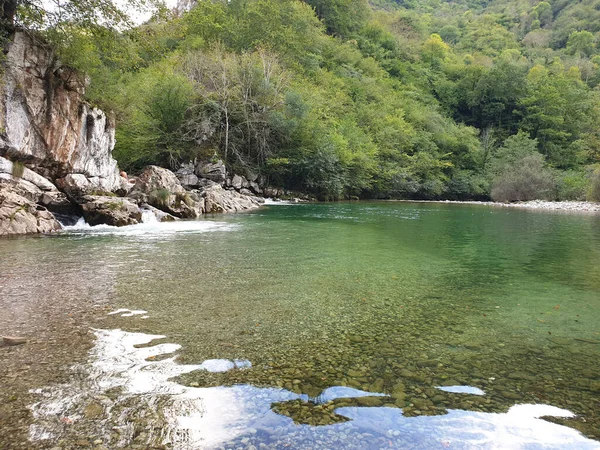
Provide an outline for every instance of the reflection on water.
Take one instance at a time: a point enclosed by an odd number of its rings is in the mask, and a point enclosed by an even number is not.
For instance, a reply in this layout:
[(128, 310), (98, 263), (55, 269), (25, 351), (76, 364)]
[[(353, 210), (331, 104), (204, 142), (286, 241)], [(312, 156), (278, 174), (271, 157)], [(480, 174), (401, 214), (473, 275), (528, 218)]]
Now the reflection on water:
[[(515, 405), (503, 414), (450, 410), (443, 416), (404, 417), (401, 408), (335, 405), (340, 400), (386, 395), (339, 386), (327, 388), (315, 400), (283, 389), (253, 387), (249, 385), (206, 388), (184, 386), (171, 381), (172, 377), (198, 370), (241, 370), (250, 366), (249, 362), (207, 361), (199, 365), (176, 364), (174, 356), (157, 360), (160, 355), (171, 354), (179, 349), (179, 345), (167, 343), (148, 346), (141, 346), (164, 336), (125, 332), (118, 330), (95, 330), (96, 340), (89, 363), (78, 370), (86, 375), (79, 383), (48, 388), (37, 392), (43, 399), (32, 407), (37, 421), (30, 429), (30, 438), (34, 441), (50, 439), (68, 423), (72, 423), (92, 417), (102, 425), (96, 431), (105, 446), (112, 448), (123, 447), (135, 440), (147, 445), (170, 444), (175, 449), (207, 449), (226, 446), (247, 448), (251, 446), (278, 449), (291, 445), (295, 448), (343, 449), (396, 448), (430, 449), (436, 448), (475, 449), (599, 449), (598, 443), (585, 438), (575, 430), (539, 419), (544, 416), (571, 417), (570, 411), (546, 405)], [(334, 413), (350, 420), (327, 426), (296, 425), (292, 419), (274, 412), (272, 406), (276, 402), (291, 402), (300, 400), (332, 407)], [(131, 410), (155, 413), (146, 424), (146, 431), (141, 440)], [(455, 386), (447, 391), (481, 395), (479, 391), (466, 386)]]

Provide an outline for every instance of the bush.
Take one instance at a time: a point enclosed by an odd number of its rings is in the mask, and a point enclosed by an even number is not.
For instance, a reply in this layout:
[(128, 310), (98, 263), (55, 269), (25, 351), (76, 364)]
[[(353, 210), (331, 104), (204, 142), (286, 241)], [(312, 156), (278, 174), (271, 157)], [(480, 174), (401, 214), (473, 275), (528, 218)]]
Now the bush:
[(12, 173), (11, 173), (13, 178), (22, 178), (25, 168), (24, 164), (18, 161), (14, 161), (12, 164)]
[(574, 171), (568, 171), (564, 172), (558, 172), (556, 180), (557, 189), (556, 194), (556, 200), (563, 201), (571, 200), (578, 201), (585, 200), (586, 196), (586, 190), (588, 186), (588, 179), (585, 173)]
[(556, 185), (551, 172), (545, 166), (544, 159), (541, 154), (535, 154), (524, 157), (509, 167), (495, 178), (492, 183), (491, 196), (494, 201), (506, 202), (521, 201), (525, 201), (544, 198), (551, 198)]
[(150, 192), (149, 197), (150, 202), (157, 205), (164, 206), (168, 204), (171, 193), (170, 191), (164, 188), (163, 188)]
[(589, 185), (588, 189), (587, 198), (589, 201), (600, 202), (600, 167), (598, 167), (590, 173), (589, 178)]

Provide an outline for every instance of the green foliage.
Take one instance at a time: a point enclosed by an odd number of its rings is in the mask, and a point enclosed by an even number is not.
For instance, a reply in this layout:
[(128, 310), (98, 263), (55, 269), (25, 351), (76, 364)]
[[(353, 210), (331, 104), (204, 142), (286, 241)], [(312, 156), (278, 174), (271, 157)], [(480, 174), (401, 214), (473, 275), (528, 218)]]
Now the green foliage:
[(582, 56), (589, 56), (593, 51), (595, 46), (594, 41), (594, 35), (588, 31), (584, 30), (571, 33), (569, 36), (566, 48), (568, 53), (575, 55)]
[(12, 169), (11, 174), (13, 178), (22, 178), (23, 174), (24, 174), (25, 166), (22, 162), (18, 161), (14, 161), (13, 163), (12, 161)]
[(149, 193), (149, 201), (153, 204), (163, 206), (168, 203), (171, 196), (171, 192), (168, 189), (162, 188), (153, 191)]
[[(117, 17), (105, 26), (96, 19), (83, 22), (81, 13), (89, 9), (84, 2), (71, 2), (80, 11), (67, 20), (55, 21), (43, 31), (54, 44), (61, 59), (89, 76), (88, 98), (106, 109), (115, 109), (118, 123), (115, 153), (121, 166), (133, 172), (150, 163), (173, 167), (197, 157), (222, 159), (234, 172), (259, 174), (274, 186), (307, 192), (316, 197), (328, 200), (355, 197), (485, 199), (492, 193), (497, 199), (516, 200), (538, 196), (582, 198), (584, 167), (600, 161), (600, 57), (595, 40), (600, 30), (600, 0), (527, 3), (514, 0), (401, 1), (331, 0), (205, 0), (179, 18), (161, 12), (149, 22), (132, 29), (114, 27)], [(33, 9), (28, 10), (31, 24), (37, 20)], [(97, 12), (107, 18), (111, 9)]]
[(589, 178), (589, 186), (587, 194), (587, 199), (591, 201), (600, 202), (600, 167), (595, 167), (590, 171)]
[(345, 38), (351, 37), (359, 31), (366, 23), (370, 15), (370, 11), (366, 0), (306, 0), (314, 8), (317, 15), (327, 27), (327, 32), (333, 35)]
[(557, 173), (557, 189), (556, 200), (565, 201), (581, 201), (586, 199), (586, 192), (588, 188), (589, 182), (585, 172), (581, 171), (566, 171)]
[(532, 154), (517, 160), (514, 164), (506, 166), (505, 170), (497, 175), (492, 182), (491, 193), (491, 198), (495, 201), (506, 202), (521, 201), (525, 201), (544, 198), (551, 199), (555, 186), (551, 172), (545, 168), (544, 157), (539, 154)]

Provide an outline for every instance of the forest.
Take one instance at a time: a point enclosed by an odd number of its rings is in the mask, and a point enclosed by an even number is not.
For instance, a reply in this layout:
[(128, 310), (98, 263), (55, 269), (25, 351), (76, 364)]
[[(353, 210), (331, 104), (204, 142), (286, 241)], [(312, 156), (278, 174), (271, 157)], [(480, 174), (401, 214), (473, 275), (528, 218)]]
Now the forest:
[(84, 2), (66, 2), (72, 9), (47, 12), (25, 1), (17, 6), (14, 22), (33, 30), (55, 47), (59, 61), (86, 74), (88, 102), (114, 114), (118, 129), (114, 154), (122, 168), (134, 174), (150, 163), (174, 169), (191, 160), (223, 160), (234, 173), (259, 175), (264, 184), (305, 193), (322, 200), (385, 198), (517, 201), (535, 199), (600, 201), (600, 1), (434, 0), (202, 0), (188, 8), (171, 10), (159, 5), (151, 19), (133, 27), (119, 9), (98, 10)]

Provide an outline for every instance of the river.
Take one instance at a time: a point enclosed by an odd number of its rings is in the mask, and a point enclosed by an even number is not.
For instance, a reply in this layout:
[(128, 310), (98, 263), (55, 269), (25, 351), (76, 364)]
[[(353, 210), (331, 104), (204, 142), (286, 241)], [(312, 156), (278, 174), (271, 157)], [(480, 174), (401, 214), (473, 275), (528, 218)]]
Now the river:
[(0, 334), (26, 336), (26, 345), (1, 348), (0, 445), (6, 448), (345, 449), (392, 448), (405, 449), (600, 449), (600, 215), (504, 209), (475, 205), (386, 202), (268, 205), (254, 212), (172, 223), (151, 223), (121, 228), (78, 225), (52, 236), (0, 240)]

